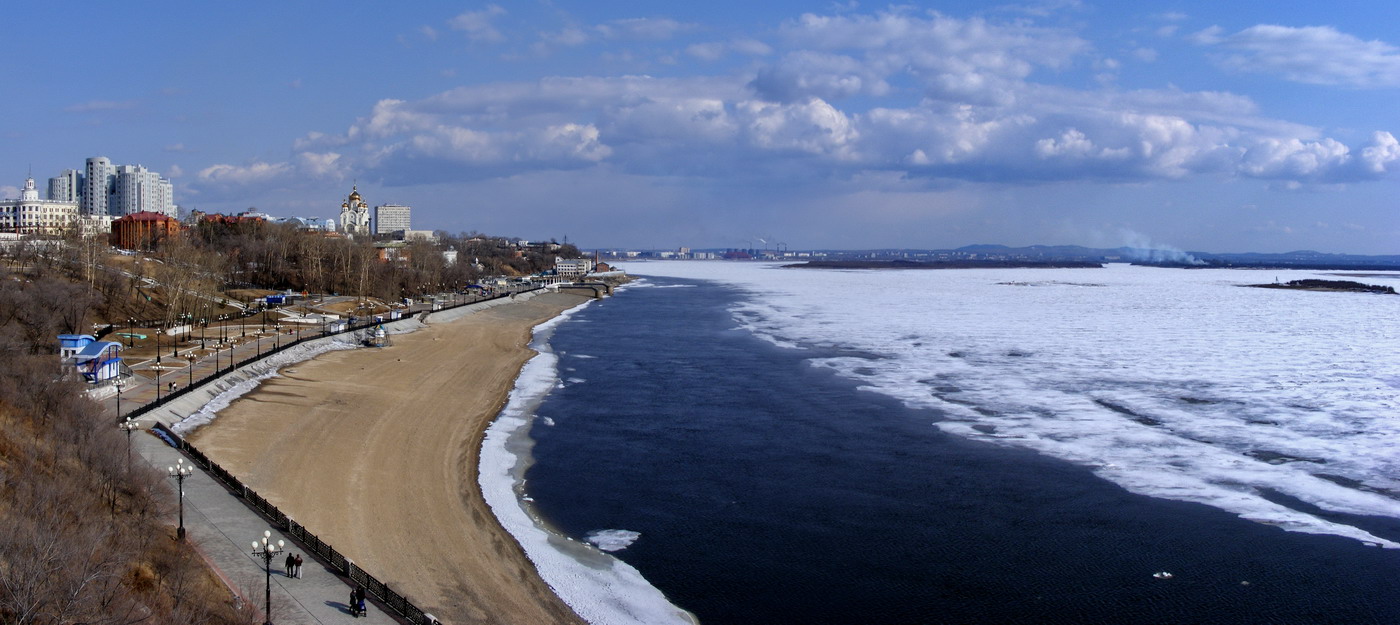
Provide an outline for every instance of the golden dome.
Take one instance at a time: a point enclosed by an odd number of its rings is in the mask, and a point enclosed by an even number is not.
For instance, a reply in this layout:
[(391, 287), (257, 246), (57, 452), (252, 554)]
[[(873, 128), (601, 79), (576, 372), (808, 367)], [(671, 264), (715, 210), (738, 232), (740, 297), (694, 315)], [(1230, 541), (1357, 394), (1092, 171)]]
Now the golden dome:
[(352, 187), (352, 193), (350, 194), (348, 199), (353, 202), (353, 201), (362, 199), (357, 190), (357, 185)]

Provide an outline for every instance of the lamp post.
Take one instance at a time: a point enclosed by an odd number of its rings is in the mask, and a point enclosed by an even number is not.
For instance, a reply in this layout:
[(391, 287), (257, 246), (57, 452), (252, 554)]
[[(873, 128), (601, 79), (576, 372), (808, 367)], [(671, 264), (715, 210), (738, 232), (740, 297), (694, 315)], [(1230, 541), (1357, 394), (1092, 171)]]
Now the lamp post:
[(252, 541), (253, 555), (263, 560), (265, 564), (266, 581), (265, 590), (265, 620), (264, 625), (272, 625), (270, 609), (270, 587), (271, 569), (270, 565), (274, 557), (283, 551), (284, 541), (278, 539), (275, 543), (271, 542), (271, 530), (265, 530), (261, 541)]
[(161, 330), (158, 325), (153, 331), (156, 337), (157, 348), (156, 351), (156, 364), (158, 368), (161, 363), (161, 349), (160, 338)]
[(169, 477), (176, 479), (179, 491), (179, 525), (177, 529), (177, 538), (181, 540), (185, 539), (185, 530), (183, 522), (183, 481), (192, 474), (192, 467), (184, 464), (183, 458), (177, 460), (177, 465), (172, 467), (168, 467), (168, 473)]
[(120, 417), (122, 413), (120, 404), (121, 402), (121, 396), (122, 386), (119, 374), (116, 380), (117, 394), (116, 407), (117, 415)]
[(123, 431), (127, 434), (128, 445), (126, 467), (127, 472), (130, 472), (132, 445), (131, 441), (133, 432), (139, 428), (138, 422), (128, 417), (117, 423), (118, 429)]
[(189, 362), (189, 382), (188, 386), (191, 387), (193, 386), (193, 372), (195, 365), (196, 360), (196, 356), (191, 353), (187, 353), (186, 357)]
[(134, 322), (134, 318), (129, 317), (128, 320), (127, 333), (126, 331), (127, 345), (128, 349), (131, 349), (133, 347), (132, 338)]

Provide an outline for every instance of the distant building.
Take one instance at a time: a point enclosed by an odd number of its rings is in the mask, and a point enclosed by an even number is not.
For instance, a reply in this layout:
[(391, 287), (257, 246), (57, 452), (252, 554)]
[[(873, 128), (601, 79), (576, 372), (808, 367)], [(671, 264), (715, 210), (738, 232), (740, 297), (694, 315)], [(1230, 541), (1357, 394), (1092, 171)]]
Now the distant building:
[(558, 276), (568, 278), (575, 278), (584, 276), (591, 272), (594, 267), (594, 262), (589, 259), (564, 259), (556, 257), (555, 266), (555, 271)]
[(179, 234), (181, 226), (178, 220), (170, 216), (153, 212), (140, 212), (117, 219), (112, 222), (112, 245), (124, 249), (153, 249), (161, 241)]
[(111, 187), (115, 179), (115, 168), (107, 157), (93, 157), (87, 159), (85, 173), (81, 185), (80, 210), (85, 215), (106, 215), (111, 214), (108, 208)]
[(341, 232), (351, 235), (370, 235), (370, 218), (369, 207), (358, 192), (356, 185), (352, 185), (352, 192), (342, 204), (340, 215)]
[(155, 172), (150, 171), (140, 165), (123, 165), (115, 168), (108, 205), (108, 213), (119, 216), (145, 212), (153, 212), (169, 215), (174, 215), (173, 191), (171, 183)]
[(374, 225), (376, 234), (388, 234), (393, 232), (411, 230), (411, 207), (397, 204), (386, 204), (375, 207)]
[(87, 158), (84, 173), (69, 169), (57, 177), (49, 179), (50, 198), (78, 202), (82, 215), (112, 215), (118, 217), (143, 212), (154, 212), (173, 216), (176, 212), (172, 182), (140, 165), (115, 165), (106, 157)]
[(112, 215), (85, 215), (79, 214), (76, 223), (79, 235), (83, 237), (93, 237), (97, 236), (110, 237), (112, 230), (112, 224), (115, 219)]
[(58, 176), (48, 179), (48, 199), (53, 200), (78, 203), (82, 195), (82, 173), (76, 170), (68, 169)]
[(334, 218), (305, 217), (288, 217), (288, 218), (273, 220), (282, 223), (289, 223), (294, 225), (299, 229), (311, 231), (336, 232), (336, 223)]
[(77, 220), (79, 207), (77, 203), (53, 200), (41, 200), (34, 180), (31, 175), (26, 180), (19, 199), (9, 199), (0, 201), (0, 232), (58, 235), (70, 230)]

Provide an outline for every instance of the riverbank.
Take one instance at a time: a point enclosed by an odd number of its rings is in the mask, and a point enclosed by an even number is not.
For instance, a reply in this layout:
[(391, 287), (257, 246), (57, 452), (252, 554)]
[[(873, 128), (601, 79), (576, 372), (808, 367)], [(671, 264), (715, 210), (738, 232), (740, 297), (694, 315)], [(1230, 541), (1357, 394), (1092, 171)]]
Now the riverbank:
[(502, 528), (483, 499), (477, 481), (478, 454), (486, 428), (502, 408), (522, 366), (534, 353), (527, 347), (532, 327), (588, 299), (571, 294), (544, 294), (526, 301), (480, 311), (458, 320), (395, 336), (393, 348), (334, 352), (289, 367), (219, 413), (218, 418), (189, 437), (205, 453), (382, 580), (446, 622), (577, 623), (582, 621), (544, 583), (514, 539)]

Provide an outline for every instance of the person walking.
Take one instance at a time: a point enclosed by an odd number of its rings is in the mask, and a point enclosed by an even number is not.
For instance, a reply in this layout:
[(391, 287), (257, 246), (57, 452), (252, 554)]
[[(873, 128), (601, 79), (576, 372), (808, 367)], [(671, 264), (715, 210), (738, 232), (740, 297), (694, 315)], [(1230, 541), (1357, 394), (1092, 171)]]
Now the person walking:
[(295, 557), (295, 577), (299, 579), (302, 578), (302, 568), (304, 561), (301, 555), (298, 553)]
[(295, 560), (292, 554), (289, 552), (284, 564), (285, 570), (285, 575), (288, 577), (293, 577), (295, 573), (294, 566), (295, 568)]

